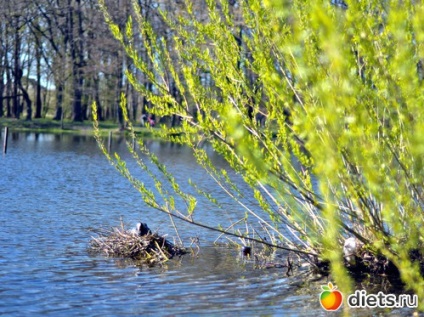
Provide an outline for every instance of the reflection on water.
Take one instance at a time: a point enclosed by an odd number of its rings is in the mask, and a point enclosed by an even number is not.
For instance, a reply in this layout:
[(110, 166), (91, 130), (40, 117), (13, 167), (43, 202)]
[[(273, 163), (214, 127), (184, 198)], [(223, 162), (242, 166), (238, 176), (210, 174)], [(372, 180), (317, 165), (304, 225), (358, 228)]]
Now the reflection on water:
[[(139, 194), (109, 164), (99, 151), (93, 138), (86, 136), (11, 133), (8, 154), (0, 158), (0, 222), (3, 226), (0, 235), (0, 315), (15, 316), (39, 315), (100, 316), (135, 315), (171, 315), (204, 313), (226, 315), (268, 315), (291, 316), (306, 315), (325, 316), (317, 301), (320, 285), (315, 285), (309, 290), (299, 290), (289, 285), (296, 280), (286, 278), (282, 269), (255, 270), (252, 263), (243, 263), (235, 251), (211, 246), (217, 235), (179, 223), (181, 238), (188, 243), (193, 235), (200, 238), (201, 251), (197, 257), (188, 256), (170, 261), (161, 268), (141, 268), (128, 261), (89, 256), (86, 250), (88, 243), (96, 228), (116, 226), (122, 217), (126, 223), (133, 224), (142, 220), (161, 233), (173, 234), (167, 217), (153, 212), (140, 203)], [(188, 148), (150, 140), (147, 144), (181, 180), (187, 179), (187, 175), (204, 186), (213, 188), (200, 168), (196, 168)], [(238, 207), (223, 197), (224, 207), (222, 211), (211, 210), (200, 201), (198, 218), (213, 225), (237, 215)], [(113, 140), (113, 150), (124, 153), (125, 139), (121, 137)], [(214, 163), (225, 169), (225, 163), (215, 156)]]

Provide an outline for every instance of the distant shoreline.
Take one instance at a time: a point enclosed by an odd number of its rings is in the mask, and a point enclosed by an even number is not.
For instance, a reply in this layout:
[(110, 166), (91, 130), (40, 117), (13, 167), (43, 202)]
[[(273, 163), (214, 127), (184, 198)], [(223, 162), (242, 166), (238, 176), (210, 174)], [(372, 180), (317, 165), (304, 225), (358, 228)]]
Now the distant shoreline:
[[(0, 117), (0, 128), (8, 127), (10, 131), (19, 132), (27, 132), (50, 133), (59, 134), (64, 133), (68, 133), (90, 135), (94, 135), (93, 121), (75, 122), (68, 120), (64, 120), (62, 125), (61, 121), (57, 121), (52, 119), (44, 119), (46, 118), (28, 120), (2, 117)], [(111, 132), (114, 133), (125, 133), (126, 131), (120, 130), (119, 124), (109, 121), (99, 122), (100, 129), (102, 134)], [(139, 125), (134, 127), (135, 132), (139, 134), (152, 136), (152, 132), (151, 129)]]

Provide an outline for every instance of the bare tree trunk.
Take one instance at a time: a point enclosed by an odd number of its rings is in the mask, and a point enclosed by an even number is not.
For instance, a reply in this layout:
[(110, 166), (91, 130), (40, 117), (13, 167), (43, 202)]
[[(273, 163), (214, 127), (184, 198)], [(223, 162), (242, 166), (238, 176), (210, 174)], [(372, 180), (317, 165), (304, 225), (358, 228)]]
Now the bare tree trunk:
[[(5, 47), (4, 56), (4, 66), (3, 70), (5, 74), (4, 74), (6, 81), (5, 86), (6, 92), (6, 96), (12, 96), (12, 79), (11, 72), (12, 68), (8, 53), (11, 46), (10, 39), (9, 28), (7, 27), (7, 23), (6, 23), (4, 31), (4, 49)], [(12, 115), (11, 102), (11, 98), (6, 98), (6, 117), (10, 118)]]
[[(7, 95), (10, 96), (12, 95), (12, 91), (11, 78), (12, 77), (10, 71), (8, 66), (7, 68), (6, 71), (6, 87)], [(12, 113), (11, 98), (7, 98), (6, 105), (6, 115), (8, 118), (12, 117)], [(9, 63), (7, 58), (7, 54), (5, 58), (6, 62), (7, 67)]]
[(21, 71), (19, 66), (20, 50), (20, 46), (19, 23), (19, 16), (15, 16), (14, 23), (15, 21), (15, 28), (14, 41), (15, 39), (14, 48), (14, 68), (13, 73), (14, 77), (13, 94), (13, 98), (12, 113), (13, 117), (18, 118), (20, 117), (19, 96), (18, 93), (18, 86), (19, 88), (18, 79), (19, 75), (20, 71)]
[(41, 43), (39, 36), (36, 36), (36, 89), (36, 96), (35, 113), (34, 118), (41, 118), (42, 108), (41, 87), (41, 69), (42, 47), (40, 41)]
[(27, 105), (27, 115), (26, 120), (31, 120), (32, 116), (32, 102), (27, 91), (22, 84), (21, 77), (18, 82), (19, 83), (19, 87), (22, 92), (23, 97)]
[[(80, 64), (78, 60), (79, 56), (78, 49), (76, 41), (74, 34), (74, 10), (72, 4), (72, 0), (68, 0), (69, 8), (69, 15), (68, 19), (69, 27), (69, 40), (71, 53), (72, 73), (73, 102), (72, 111), (72, 121), (83, 121), (82, 108), (82, 88), (83, 80), (80, 68)], [(79, 9), (80, 1), (76, 0)], [(80, 10), (78, 13), (81, 14)]]
[(56, 89), (56, 111), (55, 115), (53, 119), (58, 121), (62, 119), (63, 113), (63, 89), (64, 91), (63, 83), (59, 82), (58, 83)]
[(93, 98), (93, 94), (91, 93), (86, 93), (91, 91), (92, 89), (92, 85), (93, 85), (91, 76), (85, 76), (83, 91), (85, 92), (82, 96), (82, 112), (83, 120), (88, 120), (88, 119), (91, 114), (91, 110), (89, 106), (88, 105), (92, 103)]
[(121, 94), (123, 90), (124, 68), (124, 64), (123, 57), (121, 52), (117, 52), (116, 57), (117, 57), (117, 61), (116, 66), (117, 64), (116, 75), (116, 81), (117, 79), (116, 85), (115, 106), (116, 104), (118, 120), (120, 127), (121, 130), (124, 130), (125, 126), (122, 108), (120, 107), (121, 95)]
[(99, 84), (99, 79), (97, 74), (95, 74), (93, 79), (94, 85), (94, 99), (96, 103), (98, 112), (98, 118), (100, 121), (104, 119), (103, 116), (103, 111), (102, 104), (100, 99)]
[(132, 99), (132, 104), (133, 120), (137, 121), (138, 103), (138, 94), (137, 92), (132, 85), (130, 86)]
[(84, 56), (84, 45), (85, 41), (83, 25), (83, 10), (81, 4), (81, 0), (75, 0), (77, 4), (77, 52), (78, 80), (79, 80), (78, 84), (80, 96), (81, 119), (84, 120), (86, 119), (86, 115), (87, 113), (86, 108), (84, 109), (87, 105), (82, 104), (83, 97), (84, 93), (84, 83), (85, 79), (84, 68), (85, 63)]
[(4, 99), (3, 98), (5, 85), (4, 82), (4, 75), (3, 66), (2, 68), (1, 66), (2, 70), (0, 73), (0, 117), (3, 117), (4, 113), (3, 108), (3, 103)]

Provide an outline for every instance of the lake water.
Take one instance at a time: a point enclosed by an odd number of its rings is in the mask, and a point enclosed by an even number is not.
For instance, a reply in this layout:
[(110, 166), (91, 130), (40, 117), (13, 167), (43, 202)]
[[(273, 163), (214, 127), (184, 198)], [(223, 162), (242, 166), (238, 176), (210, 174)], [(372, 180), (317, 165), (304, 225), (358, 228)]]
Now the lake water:
[[(178, 223), (182, 241), (188, 246), (193, 236), (200, 239), (200, 253), (196, 256), (188, 255), (154, 268), (138, 267), (131, 262), (121, 259), (90, 255), (86, 250), (90, 240), (98, 228), (108, 228), (119, 225), (121, 218), (127, 225), (134, 225), (141, 220), (160, 233), (175, 237), (175, 233), (166, 216), (157, 213), (144, 206), (137, 191), (113, 169), (99, 150), (93, 138), (87, 136), (16, 133), (11, 132), (9, 140), (8, 154), (0, 157), (0, 268), (0, 315), (11, 316), (141, 316), (202, 315), (327, 316), (318, 303), (321, 281), (306, 288), (296, 288), (299, 278), (286, 278), (285, 269), (255, 269), (253, 263), (242, 259), (236, 250), (212, 244), (218, 234)], [(209, 183), (203, 170), (196, 166), (187, 148), (150, 140), (147, 145), (182, 179), (189, 177), (206, 187)], [(226, 217), (236, 219), (243, 211), (218, 191), (217, 195), (222, 198), (226, 212), (216, 213), (200, 200), (197, 218), (210, 224), (227, 223)], [(123, 139), (114, 138), (112, 150), (125, 153)], [(225, 167), (225, 163), (216, 156), (213, 161), (216, 165)], [(376, 315), (376, 312), (361, 312), (361, 316)]]

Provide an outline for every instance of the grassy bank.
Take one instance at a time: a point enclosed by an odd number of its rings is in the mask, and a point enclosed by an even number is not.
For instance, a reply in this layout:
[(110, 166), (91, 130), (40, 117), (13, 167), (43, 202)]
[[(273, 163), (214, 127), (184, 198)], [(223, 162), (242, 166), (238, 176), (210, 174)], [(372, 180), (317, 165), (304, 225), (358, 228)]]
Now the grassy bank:
[[(58, 121), (43, 118), (30, 120), (7, 118), (2, 117), (0, 120), (0, 128), (8, 127), (10, 131), (23, 132), (55, 133), (59, 134), (66, 133), (92, 135), (93, 133), (93, 125), (91, 121), (78, 122), (74, 122), (70, 120)], [(106, 135), (110, 132), (115, 133), (125, 133), (119, 129), (119, 124), (109, 121), (105, 122), (100, 122), (99, 124), (102, 134)], [(146, 127), (136, 126), (134, 128), (137, 134), (148, 136), (152, 136), (152, 131)]]

